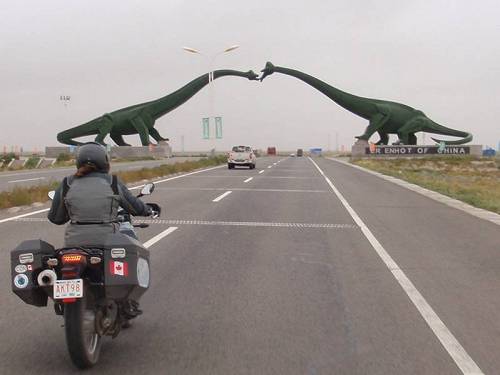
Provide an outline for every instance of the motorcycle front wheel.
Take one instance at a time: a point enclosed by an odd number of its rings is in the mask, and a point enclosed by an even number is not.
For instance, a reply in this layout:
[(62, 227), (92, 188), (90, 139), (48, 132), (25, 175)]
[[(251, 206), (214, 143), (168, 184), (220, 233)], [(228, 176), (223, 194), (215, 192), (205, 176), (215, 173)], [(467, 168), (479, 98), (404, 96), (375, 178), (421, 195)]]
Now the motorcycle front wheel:
[(81, 369), (89, 368), (96, 364), (98, 360), (101, 346), (101, 336), (96, 332), (95, 323), (95, 309), (87, 303), (89, 299), (85, 298), (78, 299), (73, 303), (67, 303), (64, 307), (64, 314), (66, 341), (71, 359), (75, 366)]

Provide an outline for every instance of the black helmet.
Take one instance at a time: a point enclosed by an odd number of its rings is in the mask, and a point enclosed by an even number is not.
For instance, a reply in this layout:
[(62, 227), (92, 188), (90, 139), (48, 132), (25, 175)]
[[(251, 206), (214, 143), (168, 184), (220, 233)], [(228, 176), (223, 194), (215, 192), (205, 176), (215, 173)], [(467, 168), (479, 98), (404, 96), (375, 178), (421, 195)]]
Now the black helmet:
[(85, 165), (91, 165), (95, 166), (98, 171), (103, 172), (108, 172), (110, 166), (109, 161), (109, 157), (106, 148), (100, 144), (95, 142), (88, 142), (78, 147), (76, 157), (76, 163), (77, 169)]

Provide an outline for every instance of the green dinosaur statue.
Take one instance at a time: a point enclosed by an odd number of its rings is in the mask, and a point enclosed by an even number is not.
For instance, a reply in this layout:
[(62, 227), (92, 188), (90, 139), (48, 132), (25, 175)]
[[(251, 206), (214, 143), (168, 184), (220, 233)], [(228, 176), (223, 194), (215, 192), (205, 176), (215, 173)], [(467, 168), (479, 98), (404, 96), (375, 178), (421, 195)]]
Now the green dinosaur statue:
[(456, 130), (439, 125), (427, 117), (423, 112), (403, 104), (389, 101), (360, 97), (347, 93), (329, 85), (318, 79), (302, 72), (284, 67), (274, 66), (271, 62), (267, 62), (260, 78), (261, 82), (267, 76), (275, 72), (292, 76), (297, 78), (317, 89), (339, 105), (351, 112), (369, 121), (369, 125), (361, 136), (355, 137), (361, 140), (367, 140), (377, 131), (381, 139), (376, 144), (387, 144), (389, 140), (389, 134), (397, 134), (400, 140), (394, 144), (406, 144), (415, 145), (417, 141), (416, 132), (422, 131), (442, 135), (462, 137), (462, 139), (453, 141), (444, 141), (432, 138), (436, 142), (450, 144), (462, 144), (472, 141), (471, 133)]
[[(159, 99), (123, 108), (103, 115), (86, 123), (58, 133), (57, 140), (63, 144), (74, 145), (79, 145), (83, 143), (73, 140), (74, 138), (92, 135), (97, 135), (95, 141), (104, 145), (104, 140), (107, 135), (119, 146), (130, 146), (123, 140), (123, 135), (139, 134), (142, 145), (146, 146), (150, 144), (150, 136), (158, 142), (168, 140), (162, 137), (154, 127), (155, 121), (184, 103), (188, 100), (209, 83), (209, 74), (207, 73), (193, 80), (176, 91)], [(225, 76), (235, 76), (248, 78), (250, 80), (257, 80), (259, 76), (252, 71), (244, 72), (232, 70), (215, 70), (213, 73), (213, 80)]]

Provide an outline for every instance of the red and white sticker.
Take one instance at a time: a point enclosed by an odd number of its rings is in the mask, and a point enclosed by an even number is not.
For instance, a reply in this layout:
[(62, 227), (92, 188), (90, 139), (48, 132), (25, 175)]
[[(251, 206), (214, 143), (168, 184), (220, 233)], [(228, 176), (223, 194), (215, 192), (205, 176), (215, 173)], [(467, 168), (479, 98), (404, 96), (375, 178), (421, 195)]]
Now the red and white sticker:
[(27, 264), (27, 269), (28, 271), (32, 271), (33, 269), (31, 264), (29, 264), (28, 266)]
[(111, 275), (128, 276), (128, 264), (127, 262), (115, 261), (110, 261), (109, 264), (109, 270), (111, 274)]

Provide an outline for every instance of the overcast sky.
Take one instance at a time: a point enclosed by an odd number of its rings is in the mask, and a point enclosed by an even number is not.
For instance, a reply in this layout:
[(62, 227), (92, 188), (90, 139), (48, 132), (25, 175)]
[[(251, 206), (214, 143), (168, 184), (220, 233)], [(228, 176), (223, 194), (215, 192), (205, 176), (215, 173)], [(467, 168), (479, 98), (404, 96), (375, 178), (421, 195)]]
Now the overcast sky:
[[(474, 133), (474, 144), (497, 146), (500, 138), (500, 3), (496, 1), (393, 0), (247, 1), (206, 1), (54, 0), (12, 1), (0, 0), (0, 112), (1, 118), (0, 147), (14, 145), (30, 148), (57, 145), (56, 133), (117, 109), (167, 95), (209, 70), (209, 57), (231, 45), (240, 44), (240, 49), (216, 57), (215, 68), (261, 71), (266, 62), (303, 71), (345, 91), (358, 95), (400, 102), (424, 111), (431, 119), (446, 126)], [(292, 77), (276, 73), (262, 83), (235, 77), (219, 78), (214, 85), (214, 112), (223, 117), (224, 138), (217, 143), (217, 149), (225, 149), (234, 144), (247, 144), (262, 148), (275, 144), (280, 149), (352, 146), (355, 135), (361, 135), (369, 123), (337, 105), (312, 87)], [(180, 150), (183, 135), (185, 150), (208, 149), (208, 143), (202, 139), (201, 120), (210, 110), (210, 90), (204, 88), (188, 102), (158, 120), (155, 126), (163, 136), (170, 138), (174, 150)], [(183, 45), (205, 52), (206, 56), (184, 52)], [(128, 143), (140, 145), (139, 136), (127, 136)], [(67, 107), (60, 101), (61, 94), (72, 96)]]

